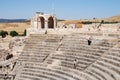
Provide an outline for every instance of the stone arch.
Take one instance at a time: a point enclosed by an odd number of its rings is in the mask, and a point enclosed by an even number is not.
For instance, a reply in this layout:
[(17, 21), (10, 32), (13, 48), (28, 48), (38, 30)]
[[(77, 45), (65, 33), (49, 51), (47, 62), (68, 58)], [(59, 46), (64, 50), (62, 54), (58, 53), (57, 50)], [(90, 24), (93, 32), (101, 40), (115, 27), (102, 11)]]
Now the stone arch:
[(54, 21), (53, 17), (49, 17), (48, 20), (48, 28), (54, 28)]
[(39, 17), (40, 21), (40, 24), (42, 25), (40, 25), (42, 29), (45, 28), (45, 21), (44, 17)]

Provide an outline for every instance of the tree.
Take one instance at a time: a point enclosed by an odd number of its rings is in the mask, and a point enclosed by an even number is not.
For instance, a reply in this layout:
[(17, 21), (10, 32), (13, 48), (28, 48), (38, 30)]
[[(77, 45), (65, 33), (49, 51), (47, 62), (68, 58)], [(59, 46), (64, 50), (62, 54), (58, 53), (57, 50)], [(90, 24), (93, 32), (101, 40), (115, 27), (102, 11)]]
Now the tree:
[(10, 34), (10, 36), (15, 37), (13, 36), (18, 36), (18, 33), (15, 31), (11, 31)]
[(8, 35), (8, 32), (6, 31), (0, 31), (0, 37), (1, 35), (3, 39), (4, 37), (5, 39), (6, 35)]
[(101, 20), (102, 25), (104, 22), (104, 20)]
[(24, 36), (26, 36), (26, 30), (25, 28), (23, 35)]

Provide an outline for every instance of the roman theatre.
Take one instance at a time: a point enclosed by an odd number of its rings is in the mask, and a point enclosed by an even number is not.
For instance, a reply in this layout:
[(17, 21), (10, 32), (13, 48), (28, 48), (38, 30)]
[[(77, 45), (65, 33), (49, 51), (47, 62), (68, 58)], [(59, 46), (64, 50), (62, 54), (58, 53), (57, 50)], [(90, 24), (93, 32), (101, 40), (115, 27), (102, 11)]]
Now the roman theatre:
[[(3, 47), (0, 47), (0, 52), (4, 57), (0, 58), (1, 62), (0, 63), (0, 80), (120, 80), (120, 23), (108, 24), (95, 23), (91, 24), (83, 24), (80, 22), (58, 22), (56, 16), (56, 15), (49, 14), (45, 14), (40, 12), (37, 12), (33, 18), (31, 20), (31, 24), (30, 28), (27, 29), (27, 36), (25, 37), (16, 37), (10, 42), (8, 50), (3, 49)], [(13, 57), (7, 57), (7, 56), (10, 51), (13, 51)], [(91, 40), (91, 44), (89, 46), (88, 43), (89, 38)]]

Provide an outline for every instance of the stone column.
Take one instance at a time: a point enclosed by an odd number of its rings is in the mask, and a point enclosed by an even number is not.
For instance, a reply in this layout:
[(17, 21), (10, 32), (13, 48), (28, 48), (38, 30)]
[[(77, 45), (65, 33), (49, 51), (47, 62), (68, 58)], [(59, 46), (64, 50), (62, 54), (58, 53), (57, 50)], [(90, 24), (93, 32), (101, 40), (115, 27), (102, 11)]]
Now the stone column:
[(48, 19), (45, 19), (45, 29), (48, 29)]
[(54, 17), (54, 30), (57, 26), (57, 19), (54, 15), (53, 19)]
[(33, 24), (35, 26), (33, 27), (37, 29), (38, 27), (38, 21), (36, 19)]
[(41, 21), (37, 21), (37, 29), (40, 30), (41, 28)]

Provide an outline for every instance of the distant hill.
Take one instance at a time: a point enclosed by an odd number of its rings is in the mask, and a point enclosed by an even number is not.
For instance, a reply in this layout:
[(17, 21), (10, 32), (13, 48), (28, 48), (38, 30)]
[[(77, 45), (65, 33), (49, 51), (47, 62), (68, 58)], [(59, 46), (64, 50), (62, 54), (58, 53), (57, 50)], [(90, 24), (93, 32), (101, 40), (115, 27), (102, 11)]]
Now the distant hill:
[(73, 23), (84, 22), (90, 22), (88, 21), (93, 22), (101, 22), (103, 20), (106, 22), (119, 22), (120, 24), (120, 15), (116, 15), (116, 16), (109, 17), (107, 18), (103, 18), (91, 19), (87, 19), (75, 20), (63, 20), (62, 22), (62, 20), (58, 22), (68, 23), (72, 23), (75, 24)]
[(101, 20), (104, 20), (106, 22), (120, 22), (120, 15), (115, 15), (117, 16), (114, 16), (106, 18), (98, 18), (93, 20), (93, 19), (87, 21), (91, 21), (95, 22), (98, 21), (96, 22), (101, 22)]
[(0, 23), (6, 23), (19, 22), (24, 22), (28, 20), (26, 19), (0, 19)]
[(107, 18), (104, 19), (107, 21), (116, 22), (120, 22), (120, 15), (116, 15), (118, 16), (114, 16)]

